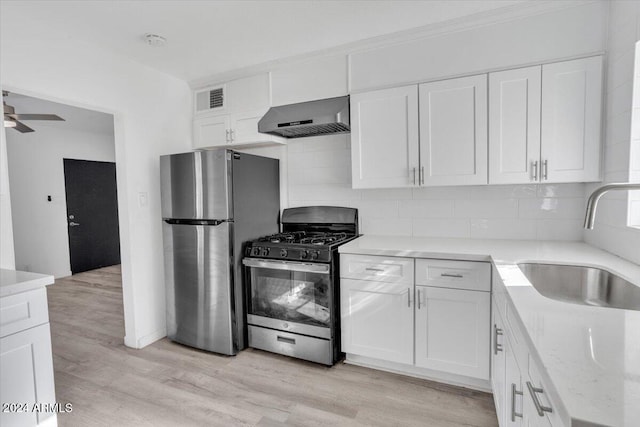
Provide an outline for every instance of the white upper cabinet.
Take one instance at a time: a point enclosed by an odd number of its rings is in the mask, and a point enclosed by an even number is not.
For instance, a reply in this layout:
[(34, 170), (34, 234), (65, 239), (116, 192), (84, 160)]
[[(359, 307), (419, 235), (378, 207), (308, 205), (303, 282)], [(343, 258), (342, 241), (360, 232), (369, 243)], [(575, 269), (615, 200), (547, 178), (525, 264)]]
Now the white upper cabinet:
[(418, 184), (419, 165), (418, 100), (418, 89), (416, 85), (406, 86), (351, 95), (350, 101), (352, 166), (352, 188), (377, 188), (414, 186)]
[(421, 181), (423, 185), (474, 185), (487, 183), (487, 75), (480, 75), (421, 84), (419, 88), (420, 108), (420, 135)]
[(493, 73), (489, 74), (489, 184), (507, 184), (528, 183), (537, 180), (539, 175), (540, 149), (540, 132), (541, 84), (541, 66), (530, 67)]
[(243, 146), (270, 143), (284, 143), (285, 139), (270, 135), (258, 133), (257, 123), (266, 112), (271, 104), (271, 96), (270, 73), (265, 73), (231, 81), (220, 85), (197, 91), (195, 95), (195, 115), (193, 133), (193, 142), (194, 148), (206, 148)]
[(555, 183), (600, 181), (601, 132), (602, 57), (593, 57), (495, 73), (490, 73), (489, 120), (489, 163), (490, 167), (489, 182), (493, 184), (513, 184), (534, 182)]
[(601, 145), (602, 56), (549, 64), (542, 66), (542, 83), (541, 174), (542, 182), (582, 182), (597, 181), (601, 179), (601, 169), (600, 165)]

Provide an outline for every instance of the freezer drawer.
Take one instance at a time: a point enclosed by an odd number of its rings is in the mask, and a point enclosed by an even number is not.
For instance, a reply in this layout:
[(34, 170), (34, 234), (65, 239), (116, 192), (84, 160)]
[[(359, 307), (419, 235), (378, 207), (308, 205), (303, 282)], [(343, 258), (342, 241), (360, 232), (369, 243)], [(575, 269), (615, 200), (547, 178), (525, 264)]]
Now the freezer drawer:
[(225, 222), (215, 226), (207, 225), (176, 225), (163, 222), (163, 229), (165, 260), (165, 275), (167, 294), (167, 335), (171, 340), (208, 351), (230, 355), (234, 354), (238, 351), (237, 335), (234, 330), (235, 300), (232, 267), (230, 260), (230, 236), (233, 224)]

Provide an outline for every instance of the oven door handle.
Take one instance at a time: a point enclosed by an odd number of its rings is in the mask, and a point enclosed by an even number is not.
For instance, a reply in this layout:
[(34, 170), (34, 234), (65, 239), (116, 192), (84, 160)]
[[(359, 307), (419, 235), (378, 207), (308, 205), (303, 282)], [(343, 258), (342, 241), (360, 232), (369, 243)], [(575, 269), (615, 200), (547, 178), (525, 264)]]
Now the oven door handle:
[(252, 267), (273, 269), (303, 272), (325, 273), (329, 273), (331, 265), (319, 263), (303, 263), (283, 261), (273, 261), (271, 260), (267, 261), (260, 259), (246, 258), (242, 261), (245, 266)]

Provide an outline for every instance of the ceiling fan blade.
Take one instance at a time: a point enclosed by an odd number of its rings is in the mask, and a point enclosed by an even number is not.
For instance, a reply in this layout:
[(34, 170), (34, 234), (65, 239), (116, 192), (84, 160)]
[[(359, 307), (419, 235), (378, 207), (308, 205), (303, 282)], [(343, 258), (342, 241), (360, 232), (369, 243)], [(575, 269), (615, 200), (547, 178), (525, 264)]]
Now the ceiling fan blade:
[(16, 126), (12, 129), (14, 129), (22, 133), (34, 132), (35, 131), (31, 128), (18, 121), (16, 121)]
[(65, 121), (64, 119), (54, 114), (9, 114), (9, 116), (17, 120), (39, 120), (60, 121)]

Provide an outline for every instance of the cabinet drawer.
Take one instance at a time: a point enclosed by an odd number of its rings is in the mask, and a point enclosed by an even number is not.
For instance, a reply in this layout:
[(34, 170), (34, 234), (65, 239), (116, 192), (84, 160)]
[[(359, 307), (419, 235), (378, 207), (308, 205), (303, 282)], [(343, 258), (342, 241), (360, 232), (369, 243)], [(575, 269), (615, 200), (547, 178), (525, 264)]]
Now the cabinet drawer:
[(416, 285), (482, 291), (491, 291), (491, 263), (481, 262), (455, 261), (431, 259), (416, 259)]
[(342, 254), (340, 260), (340, 276), (344, 278), (362, 280), (387, 282), (401, 284), (413, 285), (414, 279), (414, 260), (410, 258), (357, 255), (346, 254)]
[(4, 337), (20, 331), (28, 329), (48, 322), (48, 310), (46, 292), (46, 288), (41, 288), (0, 298), (0, 337)]

